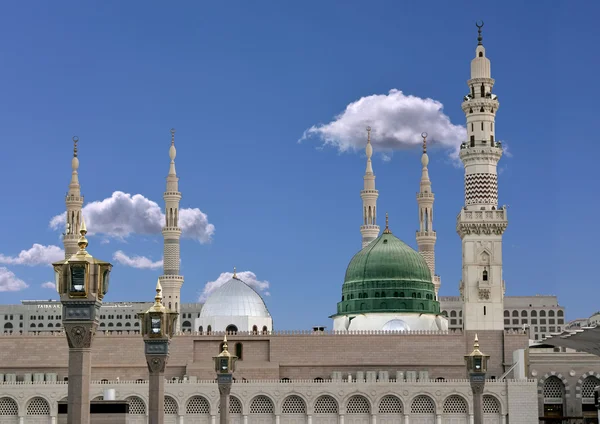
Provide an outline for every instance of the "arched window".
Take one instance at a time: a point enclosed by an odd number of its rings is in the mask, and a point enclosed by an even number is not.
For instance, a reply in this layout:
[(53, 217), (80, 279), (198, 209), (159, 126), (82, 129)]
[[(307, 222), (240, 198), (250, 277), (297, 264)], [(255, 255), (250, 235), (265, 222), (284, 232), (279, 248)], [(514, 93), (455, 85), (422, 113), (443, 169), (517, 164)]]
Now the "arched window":
[(450, 313), (450, 317), (456, 317), (457, 315), (456, 311), (452, 310)]
[(236, 334), (238, 330), (237, 326), (231, 324), (227, 326), (225, 331), (230, 334)]
[(528, 311), (525, 310), (521, 311), (521, 317), (527, 317), (527, 312)]
[(399, 297), (403, 297), (401, 298), (405, 297), (404, 292), (400, 292)]
[(539, 314), (540, 317), (546, 317), (546, 312), (543, 310), (541, 310)]
[(254, 335), (258, 334), (258, 328), (255, 324), (252, 329), (253, 334), (256, 334)]
[(394, 297), (396, 297), (397, 299), (398, 295), (398, 292), (396, 292), (398, 291), (394, 292)]
[(418, 292), (417, 297), (418, 298), (420, 299), (422, 297), (420, 292), (419, 294)]
[(558, 310), (560, 311), (557, 311), (557, 315), (558, 317), (562, 317), (564, 316), (564, 312), (562, 310)]
[(553, 310), (549, 310), (551, 311), (548, 311), (548, 317), (553, 317), (555, 316), (555, 312)]
[(363, 298), (367, 298), (368, 297), (367, 293), (363, 293)]
[(412, 294), (412, 298), (416, 298), (416, 293), (413, 292)]
[(483, 281), (488, 281), (488, 274), (487, 270), (484, 270), (483, 273), (482, 277)]
[(242, 360), (243, 358), (243, 347), (242, 343), (238, 342), (235, 346), (235, 355), (237, 356), (238, 360)]
[(514, 317), (519, 317), (519, 312), (515, 310), (513, 310), (512, 315)]
[(533, 317), (537, 317), (537, 311), (533, 310), (532, 309), (530, 316)]
[(208, 325), (207, 328), (207, 334), (210, 334), (208, 335), (212, 334), (212, 329), (211, 325)]
[(200, 334), (203, 334), (203, 326), (199, 326), (198, 331)]
[(262, 332), (264, 335), (268, 334), (268, 330), (267, 326), (263, 326), (262, 328)]
[(377, 298), (381, 297), (380, 296), (379, 292), (375, 292), (375, 297)]

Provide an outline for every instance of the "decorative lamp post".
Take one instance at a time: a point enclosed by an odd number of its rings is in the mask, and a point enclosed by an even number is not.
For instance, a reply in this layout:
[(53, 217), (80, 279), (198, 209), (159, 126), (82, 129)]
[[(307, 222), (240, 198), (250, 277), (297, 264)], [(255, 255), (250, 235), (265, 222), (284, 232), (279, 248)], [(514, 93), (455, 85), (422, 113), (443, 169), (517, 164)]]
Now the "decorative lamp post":
[(145, 347), (145, 353), (149, 374), (149, 424), (162, 424), (164, 421), (164, 372), (168, 360), (170, 340), (175, 331), (175, 322), (179, 313), (170, 311), (161, 303), (162, 299), (162, 288), (158, 280), (156, 290), (155, 303), (146, 312), (136, 315), (142, 322), (142, 331)]
[(224, 336), (222, 352), (217, 356), (213, 358), (215, 362), (215, 370), (217, 373), (217, 379), (220, 396), (220, 424), (228, 424), (229, 406), (229, 398), (232, 382), (232, 375), (235, 370), (235, 365), (237, 357), (229, 352), (226, 335)]
[(473, 394), (474, 416), (474, 424), (483, 424), (483, 392), (485, 384), (485, 378), (489, 359), (489, 355), (486, 355), (479, 350), (478, 337), (476, 333), (474, 343), (474, 349), (469, 355), (465, 356), (466, 365)]
[(68, 379), (68, 424), (90, 424), (90, 387), (91, 365), (91, 346), (98, 323), (98, 313), (102, 304), (102, 300), (108, 290), (110, 272), (112, 268), (112, 264), (93, 258), (86, 250), (88, 243), (86, 236), (87, 230), (82, 216), (78, 244), (79, 250), (68, 259), (52, 264), (55, 272), (56, 286), (62, 305), (62, 324), (67, 337), (69, 348)]

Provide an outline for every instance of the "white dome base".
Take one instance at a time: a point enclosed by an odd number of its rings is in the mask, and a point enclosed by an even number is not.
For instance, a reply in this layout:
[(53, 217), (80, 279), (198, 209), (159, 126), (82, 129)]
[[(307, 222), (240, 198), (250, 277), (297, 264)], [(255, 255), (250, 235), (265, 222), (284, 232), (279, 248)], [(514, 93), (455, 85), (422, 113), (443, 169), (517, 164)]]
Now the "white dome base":
[(440, 315), (437, 316), (428, 314), (408, 313), (370, 313), (358, 315), (344, 315), (333, 318), (333, 327), (334, 331), (448, 331), (448, 319)]

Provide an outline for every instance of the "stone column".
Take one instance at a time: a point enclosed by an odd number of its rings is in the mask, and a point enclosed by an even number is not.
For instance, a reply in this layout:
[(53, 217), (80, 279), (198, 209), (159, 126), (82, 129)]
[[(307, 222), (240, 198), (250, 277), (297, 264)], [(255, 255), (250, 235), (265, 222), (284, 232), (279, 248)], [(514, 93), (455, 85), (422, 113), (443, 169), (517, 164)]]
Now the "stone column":
[[(507, 415), (502, 415), (501, 422), (502, 424), (506, 424), (507, 422)], [(600, 415), (599, 413), (599, 417), (600, 419)]]
[(280, 415), (275, 415), (275, 424), (280, 424)]
[(436, 414), (436, 424), (442, 424), (442, 418), (441, 414)]
[(216, 415), (211, 415), (211, 424), (216, 424)]
[(67, 424), (90, 424), (90, 390), (91, 368), (91, 344), (97, 323), (93, 322), (63, 323), (67, 337), (69, 348), (68, 374), (69, 378), (68, 391), (68, 411)]
[[(232, 382), (227, 382), (219, 381), (218, 385), (220, 396), (220, 424), (229, 424), (229, 402), (231, 386)], [(247, 420), (247, 415), (244, 415), (244, 424)]]
[(410, 418), (409, 420), (409, 416), (410, 415), (406, 414), (404, 416), (404, 424), (409, 424)]
[(377, 417), (375, 413), (374, 412), (371, 416), (371, 424), (376, 424), (377, 422)]
[(164, 420), (164, 386), (165, 382), (164, 377), (164, 373), (167, 361), (166, 355), (146, 355), (149, 372), (149, 424), (163, 424)]
[(474, 424), (474, 416), (473, 414), (469, 414), (469, 424)]
[(479, 381), (475, 381), (471, 380), (471, 386), (473, 394), (473, 408), (474, 424), (483, 424), (483, 395), (485, 380)]
[(312, 424), (312, 415), (307, 415), (307, 424)]

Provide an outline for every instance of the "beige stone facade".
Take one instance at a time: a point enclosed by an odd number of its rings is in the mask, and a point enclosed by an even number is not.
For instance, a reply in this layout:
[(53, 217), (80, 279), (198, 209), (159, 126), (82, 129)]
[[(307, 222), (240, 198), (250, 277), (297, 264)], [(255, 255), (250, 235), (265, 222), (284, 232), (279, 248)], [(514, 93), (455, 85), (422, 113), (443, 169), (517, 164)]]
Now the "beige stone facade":
[[(473, 412), (472, 397), (463, 358), (472, 349), (474, 333), (406, 333), (334, 334), (315, 332), (285, 332), (276, 334), (238, 334), (228, 336), (229, 346), (241, 356), (234, 376), (232, 412), (233, 421), (240, 424), (259, 423), (366, 423), (469, 423)], [(0, 423), (53, 423), (57, 412), (57, 402), (66, 396), (68, 347), (63, 333), (37, 335), (5, 335), (0, 338), (0, 372), (4, 380), (0, 386)], [(165, 375), (169, 382), (165, 388), (167, 422), (184, 423), (198, 422), (215, 423), (217, 418), (218, 392), (212, 359), (220, 350), (222, 335), (175, 335), (170, 346), (171, 355)], [(130, 423), (146, 422), (148, 389), (142, 336), (132, 334), (99, 334), (93, 342), (91, 399), (99, 397), (105, 388), (115, 388), (116, 398), (130, 400)], [(537, 403), (537, 386), (535, 380), (505, 380), (487, 382), (485, 407), (491, 423), (504, 423), (509, 415), (511, 423), (532, 423), (537, 415), (512, 405), (529, 400), (531, 406)], [(492, 357), (488, 376), (499, 378), (510, 365), (513, 350), (526, 347), (527, 339), (525, 333), (483, 332), (478, 334), (482, 349)], [(12, 413), (5, 421), (1, 407)], [(41, 414), (34, 416), (34, 405)]]

